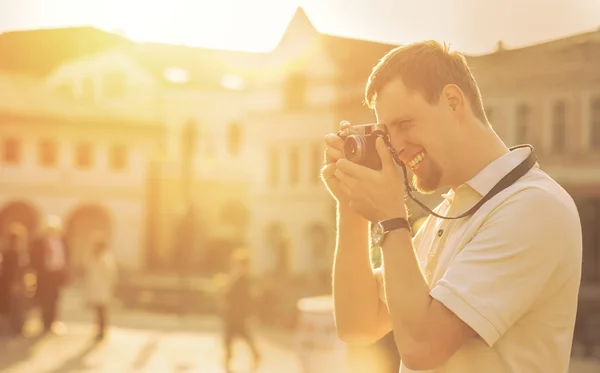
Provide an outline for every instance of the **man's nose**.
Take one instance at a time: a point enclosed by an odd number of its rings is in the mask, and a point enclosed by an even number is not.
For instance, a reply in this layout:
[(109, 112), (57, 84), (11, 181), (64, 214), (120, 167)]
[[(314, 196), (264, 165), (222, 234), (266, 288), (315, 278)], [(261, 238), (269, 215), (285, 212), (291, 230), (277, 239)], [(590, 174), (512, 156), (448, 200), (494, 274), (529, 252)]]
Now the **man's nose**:
[(399, 157), (400, 157), (406, 148), (407, 144), (404, 138), (405, 137), (397, 137), (395, 138), (390, 138), (390, 144)]

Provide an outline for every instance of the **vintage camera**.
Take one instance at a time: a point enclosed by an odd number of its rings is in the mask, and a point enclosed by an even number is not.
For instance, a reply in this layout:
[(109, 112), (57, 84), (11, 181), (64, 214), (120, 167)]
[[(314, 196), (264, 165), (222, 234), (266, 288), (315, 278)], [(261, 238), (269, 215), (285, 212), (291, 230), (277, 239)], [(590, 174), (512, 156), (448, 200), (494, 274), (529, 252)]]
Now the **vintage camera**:
[(376, 138), (383, 137), (387, 140), (387, 134), (379, 129), (379, 124), (364, 124), (360, 125), (355, 125), (338, 132), (338, 134), (344, 141), (344, 154), (345, 158), (355, 163), (377, 170), (382, 169), (381, 161), (376, 149)]

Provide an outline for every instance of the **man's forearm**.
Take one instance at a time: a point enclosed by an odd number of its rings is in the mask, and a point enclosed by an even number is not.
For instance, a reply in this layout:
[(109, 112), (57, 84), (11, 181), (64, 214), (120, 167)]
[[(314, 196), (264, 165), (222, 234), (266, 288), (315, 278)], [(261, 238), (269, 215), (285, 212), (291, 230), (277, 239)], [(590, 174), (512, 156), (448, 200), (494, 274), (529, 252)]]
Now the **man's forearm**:
[(335, 317), (338, 333), (343, 340), (354, 340), (362, 338), (361, 334), (370, 332), (376, 320), (378, 305), (378, 292), (377, 283), (374, 277), (370, 260), (368, 222), (363, 218), (348, 208), (338, 207), (337, 225), (337, 244), (334, 262), (333, 275), (333, 293), (335, 312)]
[(422, 336), (419, 334), (425, 314), (431, 303), (432, 299), (429, 294), (430, 290), (421, 272), (413, 249), (411, 236), (408, 230), (404, 229), (390, 232), (382, 248), (384, 271), (385, 292), (397, 346), (400, 354), (409, 350), (419, 343)]

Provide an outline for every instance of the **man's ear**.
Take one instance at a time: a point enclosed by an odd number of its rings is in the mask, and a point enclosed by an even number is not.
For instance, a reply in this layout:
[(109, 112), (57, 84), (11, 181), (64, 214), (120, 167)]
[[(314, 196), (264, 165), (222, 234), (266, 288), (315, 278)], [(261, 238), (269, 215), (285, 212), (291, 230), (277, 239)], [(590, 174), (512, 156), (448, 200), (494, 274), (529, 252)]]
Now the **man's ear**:
[(454, 113), (463, 116), (466, 109), (467, 102), (465, 97), (461, 89), (457, 85), (453, 84), (449, 84), (444, 87), (440, 96), (440, 104), (445, 106)]

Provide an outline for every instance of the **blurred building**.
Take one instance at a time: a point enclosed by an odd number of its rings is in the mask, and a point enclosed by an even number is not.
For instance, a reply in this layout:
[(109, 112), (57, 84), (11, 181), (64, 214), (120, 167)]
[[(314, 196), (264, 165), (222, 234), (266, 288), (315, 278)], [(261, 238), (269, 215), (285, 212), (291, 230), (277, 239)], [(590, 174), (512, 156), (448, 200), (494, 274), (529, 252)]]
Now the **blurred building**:
[[(165, 130), (161, 146), (155, 150), (160, 154), (160, 161), (155, 165), (157, 174), (153, 228), (148, 233), (154, 263), (159, 266), (206, 261), (210, 262), (215, 250), (220, 251), (245, 243), (249, 225), (248, 187), (253, 165), (247, 144), (243, 113), (248, 102), (244, 90), (248, 82), (237, 73), (236, 62), (250, 60), (237, 52), (213, 52), (200, 49), (156, 44), (136, 44), (119, 46), (65, 63), (47, 77), (47, 87), (70, 99), (90, 103), (106, 109), (134, 113), (148, 120), (160, 122)], [(191, 205), (194, 213), (188, 214)], [(194, 221), (186, 221), (187, 216)]]
[(500, 42), (495, 53), (471, 59), (471, 64), (482, 91), (489, 120), (508, 145), (528, 143), (535, 145), (541, 168), (558, 182), (573, 196), (579, 210), (583, 229), (583, 279), (582, 294), (593, 293), (600, 295), (600, 221), (600, 29), (591, 32), (515, 50), (505, 50)]
[[(234, 52), (155, 44), (122, 43), (70, 60), (47, 75), (47, 86), (73, 99), (109, 109), (135, 113), (147, 121), (163, 123), (165, 131), (156, 170), (152, 226), (148, 233), (149, 251), (164, 261), (174, 256), (173, 243), (179, 236), (176, 226), (193, 199), (204, 246), (204, 254), (214, 240), (236, 237), (235, 242), (246, 242), (253, 251), (258, 273), (321, 274), (328, 281), (335, 240), (335, 206), (318, 179), (323, 155), (323, 134), (336, 130), (342, 118), (358, 124), (372, 122), (375, 117), (363, 104), (365, 82), (377, 61), (394, 46), (385, 44), (326, 35), (315, 29), (303, 11), (299, 7), (277, 47), (269, 53)], [(468, 57), (481, 88), (488, 116), (499, 134), (510, 145), (527, 142), (536, 146), (542, 168), (562, 184), (578, 201), (584, 230), (584, 279), (586, 283), (600, 284), (600, 86), (600, 30), (510, 51), (499, 42), (497, 51), (486, 55)], [(438, 202), (440, 195), (418, 196), (432, 207)], [(414, 220), (425, 214), (411, 204)], [(186, 190), (194, 191), (189, 199)]]
[(0, 72), (0, 176), (0, 232), (3, 238), (6, 228), (13, 222), (20, 222), (27, 227), (32, 238), (36, 235), (45, 216), (52, 214), (62, 218), (75, 269), (80, 267), (90, 245), (89, 239), (97, 232), (109, 236), (120, 263), (125, 268), (135, 269), (144, 267), (147, 223), (149, 179), (148, 161), (162, 136), (160, 127), (155, 123), (124, 115), (117, 116), (105, 111), (63, 100), (44, 87), (39, 80), (11, 73)]

